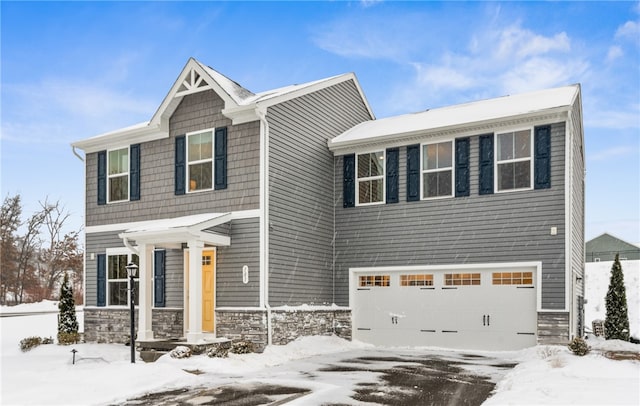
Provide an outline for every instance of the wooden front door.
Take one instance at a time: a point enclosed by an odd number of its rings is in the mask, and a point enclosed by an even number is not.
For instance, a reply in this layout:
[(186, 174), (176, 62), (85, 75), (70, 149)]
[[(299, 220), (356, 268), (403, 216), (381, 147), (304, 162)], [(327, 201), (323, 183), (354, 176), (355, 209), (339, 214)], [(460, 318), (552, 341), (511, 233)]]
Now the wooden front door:
[(214, 332), (214, 312), (215, 278), (215, 251), (211, 250), (204, 250), (202, 254), (202, 328), (203, 332)]

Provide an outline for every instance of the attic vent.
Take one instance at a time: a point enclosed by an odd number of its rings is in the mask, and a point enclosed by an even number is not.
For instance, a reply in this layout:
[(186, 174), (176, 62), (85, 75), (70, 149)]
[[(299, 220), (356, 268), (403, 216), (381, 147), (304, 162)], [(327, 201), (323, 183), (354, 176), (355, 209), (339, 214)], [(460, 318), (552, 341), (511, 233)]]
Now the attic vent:
[(195, 93), (204, 90), (208, 89), (210, 86), (204, 79), (194, 68), (187, 73), (179, 87), (177, 92), (175, 96), (178, 97), (184, 96), (186, 94)]

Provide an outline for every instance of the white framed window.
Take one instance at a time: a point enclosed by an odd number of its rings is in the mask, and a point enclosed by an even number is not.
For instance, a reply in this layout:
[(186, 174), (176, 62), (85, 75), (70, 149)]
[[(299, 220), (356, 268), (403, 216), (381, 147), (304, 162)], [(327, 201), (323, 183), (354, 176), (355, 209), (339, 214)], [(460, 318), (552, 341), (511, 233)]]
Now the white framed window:
[[(107, 250), (107, 278), (106, 289), (107, 306), (130, 306), (129, 281), (126, 267), (128, 263), (132, 262), (139, 266), (139, 260), (138, 255), (130, 253), (128, 250)], [(134, 278), (134, 304), (138, 306), (139, 278)]]
[(195, 192), (213, 189), (213, 140), (214, 129), (208, 129), (206, 130), (186, 134), (187, 142), (187, 186), (188, 192)]
[(108, 178), (107, 183), (107, 190), (108, 202), (116, 202), (129, 200), (129, 147), (119, 149), (109, 150), (107, 154), (107, 166), (108, 170), (107, 174)]
[(532, 184), (533, 163), (532, 154), (532, 133), (531, 129), (525, 129), (496, 135), (496, 189), (498, 192), (515, 190), (532, 189)]
[(385, 186), (384, 182), (385, 168), (385, 152), (382, 151), (368, 153), (358, 154), (356, 160), (357, 187), (356, 188), (356, 199), (357, 205), (362, 205), (384, 203), (385, 197)]
[(453, 141), (440, 142), (440, 143), (422, 144), (421, 191), (422, 199), (427, 199), (449, 197), (453, 197), (453, 172), (454, 160)]

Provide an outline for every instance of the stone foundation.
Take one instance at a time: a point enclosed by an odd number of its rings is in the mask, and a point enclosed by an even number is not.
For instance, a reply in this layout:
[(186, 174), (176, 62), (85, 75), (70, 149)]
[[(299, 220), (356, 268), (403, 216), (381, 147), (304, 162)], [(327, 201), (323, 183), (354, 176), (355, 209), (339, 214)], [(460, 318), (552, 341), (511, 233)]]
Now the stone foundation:
[[(302, 336), (321, 335), (334, 335), (349, 340), (351, 339), (351, 311), (347, 309), (330, 308), (322, 309), (315, 308), (311, 310), (302, 308), (274, 308), (271, 313), (272, 335), (272, 343), (278, 345), (284, 345)], [(267, 331), (267, 311), (259, 309), (225, 309), (216, 311), (216, 336), (235, 340), (244, 339), (253, 342), (258, 352), (262, 352), (266, 346), (268, 338)]]
[(352, 334), (351, 329), (351, 311), (347, 309), (339, 309), (333, 308), (308, 310), (293, 308), (278, 308), (272, 310), (272, 344), (284, 345), (302, 336), (323, 335), (334, 335), (351, 341)]
[[(111, 343), (124, 343), (129, 342), (130, 330), (130, 311), (126, 309), (92, 308), (84, 308), (84, 334), (86, 342)], [(135, 309), (135, 315), (137, 321), (138, 319), (138, 311)], [(137, 333), (137, 322), (135, 328)]]
[(267, 344), (267, 318), (266, 311), (261, 309), (235, 309), (231, 310), (215, 310), (216, 330), (216, 336), (235, 340), (242, 339), (250, 341), (255, 345), (257, 352), (262, 352)]
[[(114, 308), (84, 308), (84, 338), (87, 342), (110, 343), (125, 343), (129, 342), (130, 329), (130, 309)], [(154, 338), (179, 338), (183, 336), (183, 309), (152, 309), (152, 329), (154, 333)], [(136, 308), (135, 313), (136, 323), (135, 328), (137, 334), (138, 327), (138, 311)]]
[[(352, 335), (351, 310), (343, 308), (320, 308), (306, 309), (302, 307), (274, 308), (271, 313), (272, 335), (272, 344), (284, 345), (302, 336), (321, 335), (333, 335), (350, 340)], [(234, 340), (247, 340), (253, 342), (257, 352), (262, 352), (268, 343), (267, 324), (267, 311), (263, 309), (219, 309), (215, 311), (216, 323), (216, 337)], [(87, 342), (112, 343), (125, 343), (129, 341), (130, 317), (128, 309), (96, 308), (84, 308), (84, 337)], [(183, 338), (183, 309), (152, 309), (152, 327), (154, 338), (165, 339)], [(138, 309), (135, 310), (137, 332)]]

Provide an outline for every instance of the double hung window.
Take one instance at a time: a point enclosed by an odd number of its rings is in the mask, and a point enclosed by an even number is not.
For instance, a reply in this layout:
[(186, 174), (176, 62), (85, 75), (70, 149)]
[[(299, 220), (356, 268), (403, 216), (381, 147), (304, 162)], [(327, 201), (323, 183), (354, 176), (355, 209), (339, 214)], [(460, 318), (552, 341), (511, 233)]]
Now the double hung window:
[(383, 150), (378, 152), (359, 154), (358, 153), (356, 163), (357, 183), (357, 201), (359, 205), (378, 203), (384, 202), (384, 164), (385, 154)]
[(497, 143), (496, 147), (497, 157), (496, 163), (497, 167), (497, 190), (502, 191), (522, 189), (530, 189), (532, 178), (532, 143), (531, 130), (527, 129), (497, 135)]
[(453, 196), (453, 144), (451, 140), (445, 142), (423, 145), (422, 150), (422, 199)]
[[(139, 259), (137, 255), (124, 253), (120, 254), (107, 254), (107, 306), (129, 306), (129, 280), (126, 267), (130, 261), (139, 266)], [(138, 305), (138, 291), (139, 283), (137, 277), (134, 281), (134, 304)]]
[(213, 148), (213, 129), (195, 133), (187, 134), (187, 159), (188, 169), (187, 173), (188, 181), (188, 188), (189, 192), (205, 190), (211, 190), (213, 187), (212, 178), (213, 180), (213, 158), (212, 154)]
[(107, 165), (108, 169), (108, 201), (110, 202), (125, 201), (129, 199), (129, 147), (108, 151), (108, 161)]

